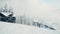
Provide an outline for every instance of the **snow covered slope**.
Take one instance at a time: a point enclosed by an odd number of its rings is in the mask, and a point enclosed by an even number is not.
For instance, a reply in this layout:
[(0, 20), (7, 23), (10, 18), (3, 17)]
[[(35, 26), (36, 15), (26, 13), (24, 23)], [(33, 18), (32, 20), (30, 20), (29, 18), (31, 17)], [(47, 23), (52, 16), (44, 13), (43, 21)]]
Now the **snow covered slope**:
[(51, 30), (40, 28), (32, 26), (23, 25), (19, 24), (16, 24), (12, 23), (14, 24), (10, 23), (0, 22), (0, 34), (60, 34), (59, 32), (60, 32), (60, 31), (53, 31)]

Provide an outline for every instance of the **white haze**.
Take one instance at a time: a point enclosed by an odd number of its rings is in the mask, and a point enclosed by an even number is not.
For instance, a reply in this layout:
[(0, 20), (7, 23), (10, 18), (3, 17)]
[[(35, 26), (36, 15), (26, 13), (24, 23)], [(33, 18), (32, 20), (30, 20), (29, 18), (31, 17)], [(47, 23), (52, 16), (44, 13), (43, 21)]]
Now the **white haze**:
[(57, 23), (59, 27), (60, 23), (59, 24), (60, 21), (60, 14), (55, 10), (58, 10), (54, 8), (49, 6), (41, 0), (40, 1), (38, 0), (10, 0), (12, 1), (8, 1), (7, 3), (12, 6), (17, 17), (18, 15), (23, 16), (25, 12), (25, 16), (28, 17), (35, 19), (40, 19), (45, 23), (52, 25), (52, 24), (56, 25)]

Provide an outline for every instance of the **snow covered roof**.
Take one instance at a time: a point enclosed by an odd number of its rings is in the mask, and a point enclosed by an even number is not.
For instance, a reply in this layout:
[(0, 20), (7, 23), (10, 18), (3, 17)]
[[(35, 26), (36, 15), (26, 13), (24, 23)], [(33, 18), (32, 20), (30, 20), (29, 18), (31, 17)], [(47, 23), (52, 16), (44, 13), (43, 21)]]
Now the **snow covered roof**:
[(0, 12), (4, 15), (7, 16), (9, 16), (11, 13)]

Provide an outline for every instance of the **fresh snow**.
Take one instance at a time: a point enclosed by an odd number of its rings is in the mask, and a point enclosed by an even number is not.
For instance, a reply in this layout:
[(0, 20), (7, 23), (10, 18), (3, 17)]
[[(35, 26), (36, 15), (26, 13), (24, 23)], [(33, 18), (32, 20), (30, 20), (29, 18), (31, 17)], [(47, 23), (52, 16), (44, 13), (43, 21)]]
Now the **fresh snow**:
[(47, 29), (40, 28), (32, 26), (24, 25), (25, 24), (20, 24), (12, 23), (0, 22), (0, 34), (60, 34), (60, 31), (55, 30), (55, 31)]
[(9, 16), (11, 13), (0, 12), (6, 16)]

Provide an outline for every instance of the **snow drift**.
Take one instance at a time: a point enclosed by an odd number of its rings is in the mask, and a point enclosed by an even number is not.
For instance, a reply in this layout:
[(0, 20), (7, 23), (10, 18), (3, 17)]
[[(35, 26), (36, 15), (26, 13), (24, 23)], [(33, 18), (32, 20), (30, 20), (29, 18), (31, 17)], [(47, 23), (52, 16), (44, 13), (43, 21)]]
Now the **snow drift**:
[(58, 31), (54, 31), (46, 29), (36, 27), (32, 26), (23, 25), (19, 24), (14, 24), (10, 23), (0, 22), (0, 34), (60, 34), (60, 32)]

